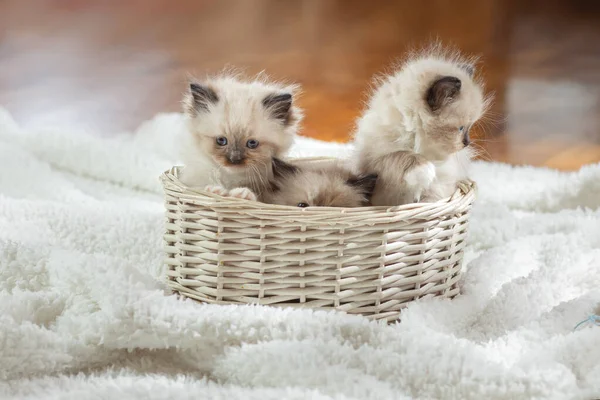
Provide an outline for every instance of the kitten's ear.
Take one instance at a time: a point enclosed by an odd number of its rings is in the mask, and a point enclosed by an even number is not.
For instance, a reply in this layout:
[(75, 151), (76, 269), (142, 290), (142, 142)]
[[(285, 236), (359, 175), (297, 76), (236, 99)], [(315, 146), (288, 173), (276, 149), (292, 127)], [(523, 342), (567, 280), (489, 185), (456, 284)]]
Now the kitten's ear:
[(370, 198), (375, 188), (377, 182), (378, 174), (368, 174), (370, 175), (365, 175), (357, 177), (353, 177), (347, 180), (346, 183), (351, 186), (359, 190), (365, 197)]
[(284, 125), (288, 125), (291, 119), (292, 94), (288, 93), (284, 93), (280, 94), (271, 94), (264, 98), (262, 102), (263, 106), (270, 112), (272, 117), (276, 119), (281, 121)]
[(473, 77), (474, 73), (475, 73), (475, 69), (474, 65), (470, 64), (461, 64), (460, 67), (462, 69), (470, 76), (468, 77)]
[(453, 99), (459, 92), (461, 88), (461, 81), (457, 77), (447, 76), (436, 80), (428, 90), (426, 100), (432, 111), (437, 111)]
[(210, 105), (218, 102), (219, 98), (215, 91), (211, 88), (207, 86), (195, 83), (191, 83), (189, 88), (192, 101), (191, 107), (195, 112), (208, 111)]
[(272, 158), (272, 168), (274, 176), (278, 178), (297, 173), (299, 170), (299, 168), (278, 158)]

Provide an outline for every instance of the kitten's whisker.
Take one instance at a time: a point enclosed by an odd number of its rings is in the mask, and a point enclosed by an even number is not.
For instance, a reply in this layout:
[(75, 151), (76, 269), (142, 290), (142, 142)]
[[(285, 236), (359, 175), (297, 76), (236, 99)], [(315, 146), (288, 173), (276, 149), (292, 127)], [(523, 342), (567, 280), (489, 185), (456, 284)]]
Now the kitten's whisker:
[(484, 126), (490, 125), (497, 128), (501, 126), (503, 124), (507, 122), (507, 118), (504, 116), (499, 115), (497, 116), (490, 115), (484, 114), (479, 120), (481, 125)]
[(475, 157), (479, 157), (484, 160), (492, 162), (494, 160), (493, 159), (489, 152), (482, 146), (476, 143), (472, 143)]
[(213, 171), (213, 174), (216, 181), (216, 183), (223, 185), (221, 172), (223, 168), (223, 165), (219, 163), (217, 163), (216, 167)]
[(498, 143), (502, 140), (500, 139), (474, 139), (473, 138), (472, 143)]
[(260, 169), (258, 166), (254, 165), (253, 168), (256, 173), (257, 183), (260, 186), (261, 190), (265, 186), (264, 177), (260, 170)]
[(270, 163), (263, 162), (262, 164), (261, 162), (262, 167), (264, 167), (264, 173), (260, 173), (260, 169), (258, 165), (257, 167), (257, 173), (259, 174), (260, 182), (263, 187), (266, 187), (268, 182), (268, 166)]
[(259, 191), (259, 188), (257, 180), (257, 175), (254, 164), (250, 164), (250, 168), (248, 168), (246, 172), (247, 180), (250, 184), (251, 189), (255, 191)]
[(252, 177), (253, 181), (256, 186), (256, 191), (261, 191), (263, 182), (262, 177), (260, 171), (257, 166), (258, 165), (252, 164), (251, 167)]

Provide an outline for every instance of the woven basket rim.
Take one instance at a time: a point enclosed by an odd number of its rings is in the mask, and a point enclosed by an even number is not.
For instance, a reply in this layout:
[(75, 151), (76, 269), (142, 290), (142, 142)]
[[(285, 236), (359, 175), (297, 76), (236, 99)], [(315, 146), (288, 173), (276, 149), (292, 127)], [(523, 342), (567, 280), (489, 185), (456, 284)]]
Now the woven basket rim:
[[(183, 166), (173, 166), (161, 174), (160, 179), (163, 186), (168, 186), (178, 192), (178, 196), (192, 203), (198, 201), (205, 205), (207, 198), (221, 204), (230, 204), (239, 207), (242, 203), (249, 209), (257, 210), (290, 211), (314, 214), (323, 213), (330, 213), (334, 210), (338, 213), (345, 214), (370, 211), (395, 213), (406, 211), (413, 213), (421, 211), (428, 213), (440, 208), (451, 209), (459, 203), (465, 201), (464, 197), (474, 197), (476, 190), (475, 182), (467, 179), (458, 182), (456, 191), (450, 196), (435, 202), (412, 203), (398, 206), (374, 206), (347, 208), (337, 207), (320, 207), (316, 206), (303, 208), (291, 206), (270, 204), (262, 202), (223, 196), (197, 188), (187, 186), (178, 179), (179, 173)], [(299, 157), (292, 159), (307, 162), (330, 161), (337, 160), (332, 157)]]

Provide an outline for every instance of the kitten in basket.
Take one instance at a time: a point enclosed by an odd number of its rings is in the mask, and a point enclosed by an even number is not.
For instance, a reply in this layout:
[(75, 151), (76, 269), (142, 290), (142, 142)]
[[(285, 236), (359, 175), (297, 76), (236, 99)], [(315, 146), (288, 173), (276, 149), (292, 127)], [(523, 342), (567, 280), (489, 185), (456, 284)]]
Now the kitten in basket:
[(370, 205), (370, 199), (378, 176), (374, 174), (356, 176), (341, 164), (336, 162), (323, 166), (297, 165), (277, 159), (273, 159), (273, 178), (271, 182), (271, 190), (267, 192), (262, 200), (267, 203), (302, 207), (316, 206), (329, 207), (358, 207)]
[(184, 106), (188, 127), (188, 134), (182, 150), (182, 156), (185, 166), (180, 177), (181, 181), (188, 186), (201, 187), (217, 194), (255, 200), (269, 190), (269, 183), (272, 177), (271, 162), (274, 157), (280, 157), (288, 151), (297, 132), (302, 113), (294, 104), (294, 97), (297, 90), (297, 86), (287, 86), (269, 82), (259, 77), (252, 81), (244, 82), (231, 74), (205, 80), (201, 83), (191, 83), (184, 99)]
[(450, 196), (456, 189), (457, 182), (466, 178), (470, 161), (474, 154), (470, 144), (469, 130), (483, 115), (492, 101), (484, 96), (482, 82), (474, 77), (473, 59), (464, 59), (458, 54), (435, 45), (428, 49), (410, 56), (398, 71), (381, 79), (357, 125), (355, 141), (359, 171), (363, 173), (376, 173), (380, 176), (372, 197), (372, 205), (391, 206), (421, 201), (435, 201)]

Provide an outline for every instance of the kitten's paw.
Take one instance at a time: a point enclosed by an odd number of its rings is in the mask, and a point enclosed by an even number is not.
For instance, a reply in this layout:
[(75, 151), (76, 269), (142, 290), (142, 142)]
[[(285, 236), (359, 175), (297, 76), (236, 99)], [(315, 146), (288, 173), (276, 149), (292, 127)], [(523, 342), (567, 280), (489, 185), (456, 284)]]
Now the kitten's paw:
[(225, 188), (221, 186), (215, 185), (209, 185), (204, 188), (205, 191), (216, 194), (222, 196), (227, 196), (229, 195), (229, 191)]
[(434, 180), (436, 176), (435, 166), (430, 162), (426, 162), (415, 167), (406, 173), (404, 178), (407, 185), (411, 187), (428, 188)]
[(404, 179), (411, 192), (413, 192), (415, 201), (419, 201), (424, 191), (428, 189), (436, 178), (436, 173), (435, 166), (430, 162), (426, 162), (413, 168), (405, 174)]
[(229, 196), (232, 197), (243, 199), (251, 201), (257, 201), (257, 197), (250, 189), (243, 187), (233, 189), (229, 192)]

